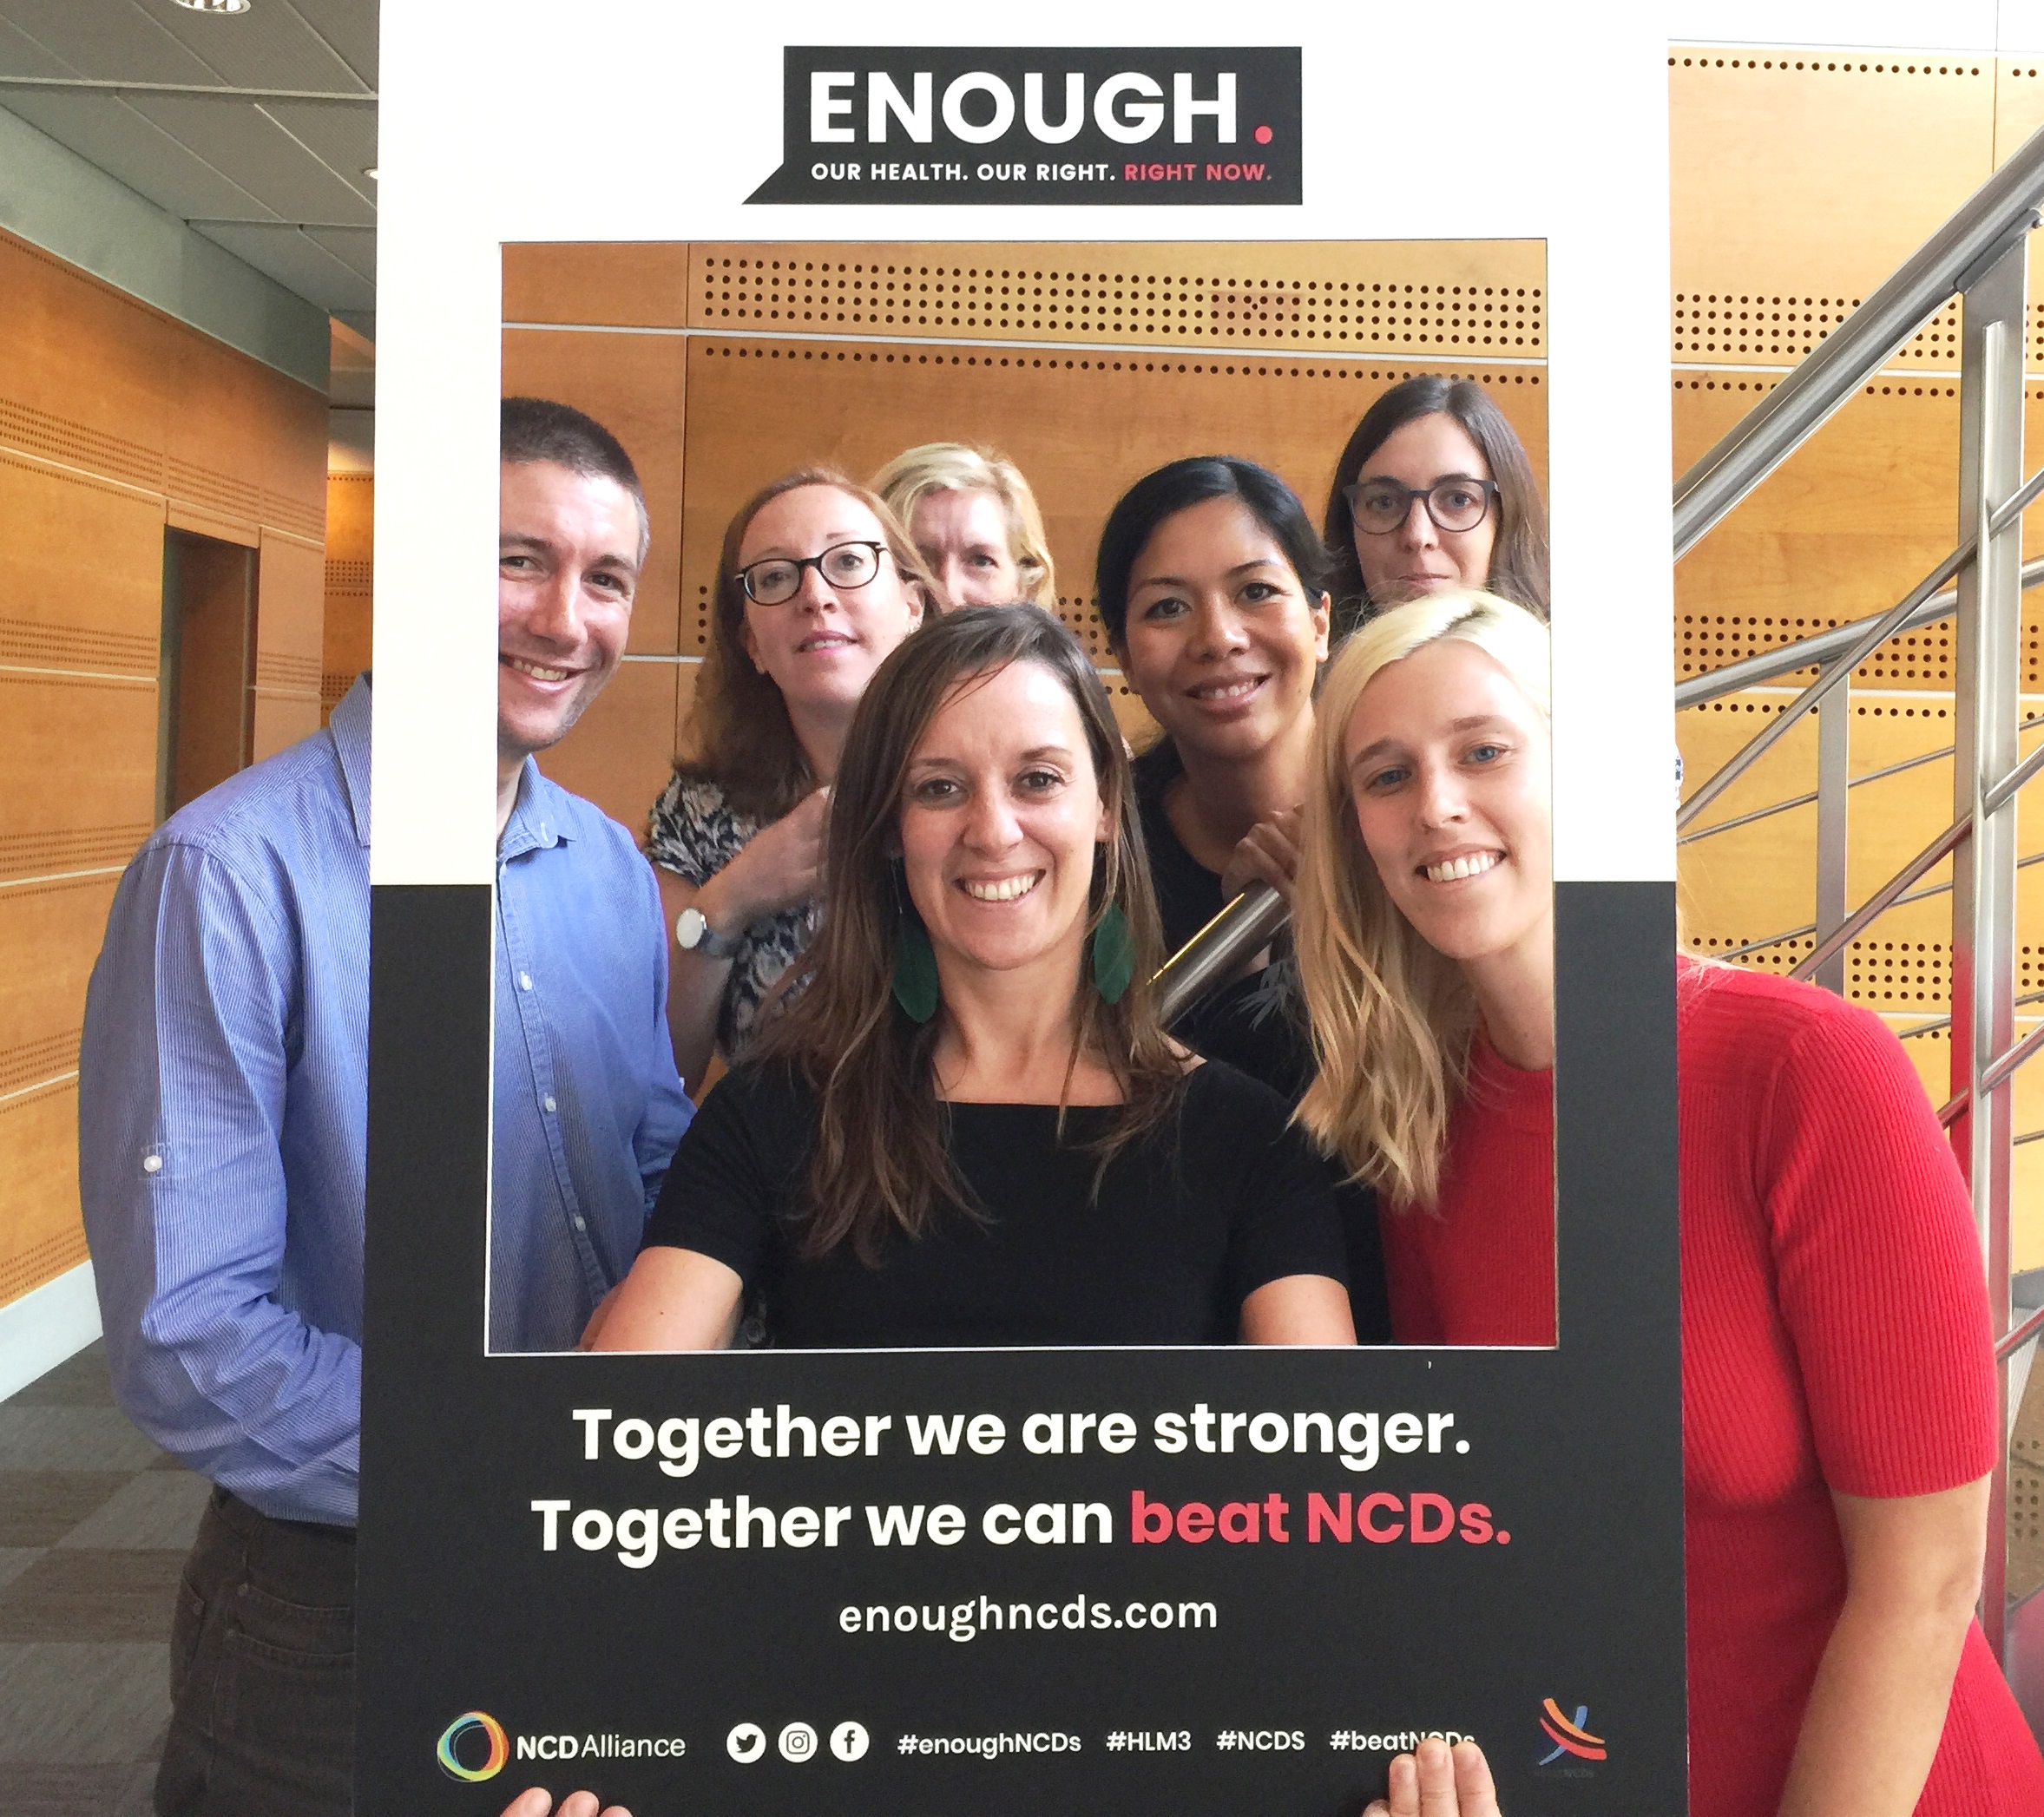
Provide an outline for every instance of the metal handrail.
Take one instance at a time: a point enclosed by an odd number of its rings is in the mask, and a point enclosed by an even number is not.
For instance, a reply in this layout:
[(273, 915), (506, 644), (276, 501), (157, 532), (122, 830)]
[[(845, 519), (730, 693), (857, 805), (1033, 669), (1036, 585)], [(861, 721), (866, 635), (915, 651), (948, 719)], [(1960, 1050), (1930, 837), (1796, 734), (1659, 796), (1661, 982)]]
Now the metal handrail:
[(1160, 1022), (1167, 1028), (1187, 1007), (1239, 963), (1268, 942), (1290, 918), (1290, 906), (1273, 887), (1258, 882), (1233, 898), (1157, 971), (1150, 983), (1157, 994), (1157, 1013)]
[[(1674, 693), (1676, 711), (1680, 712), (1770, 681), (1804, 668), (1828, 666), (1874, 619), (1869, 618), (1830, 628), (1803, 640), (1726, 665), (1677, 684)], [(1957, 611), (1956, 588), (1941, 591), (1910, 613), (1891, 635), (1899, 635), (1952, 616)], [(2044, 557), (2023, 565), (2021, 585), (2028, 591), (2044, 582)]]
[(1935, 233), (1676, 483), (1673, 497), (1673, 554), (1678, 561), (1823, 423), (1925, 322), (2029, 229), (2044, 199), (2044, 130), (2034, 134)]
[[(1678, 830), (1686, 827), (1835, 687), (1848, 683), (1850, 673), (1882, 645), (1901, 631), (1903, 623), (1963, 567), (1979, 544), (1981, 531), (1971, 532), (1894, 607), (1872, 620), (1858, 621), (1843, 651), (1775, 718), (1682, 803), (1677, 815)], [(1982, 515), (1984, 531), (1991, 537), (2013, 524), (2044, 489), (2044, 469), (2041, 469), (2000, 507)]]

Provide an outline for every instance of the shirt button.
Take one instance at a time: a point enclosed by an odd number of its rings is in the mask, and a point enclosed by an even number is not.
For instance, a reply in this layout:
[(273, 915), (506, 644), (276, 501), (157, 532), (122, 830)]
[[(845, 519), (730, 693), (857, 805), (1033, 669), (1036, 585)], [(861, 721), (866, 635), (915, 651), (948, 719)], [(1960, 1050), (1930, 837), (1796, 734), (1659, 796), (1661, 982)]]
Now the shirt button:
[(574, 1216), (572, 1221), (574, 1228), (579, 1232), (586, 1231), (586, 1222), (583, 1217), (578, 1214)]
[(543, 1108), (547, 1112), (551, 1113), (556, 1110), (556, 1101), (555, 1097), (550, 1094), (543, 1098)]
[(144, 1172), (154, 1173), (160, 1171), (163, 1164), (160, 1154), (151, 1153), (145, 1156), (142, 1162)]
[(533, 981), (529, 974), (523, 971), (519, 974), (518, 980), (519, 987), (523, 990), (529, 991), (533, 988)]

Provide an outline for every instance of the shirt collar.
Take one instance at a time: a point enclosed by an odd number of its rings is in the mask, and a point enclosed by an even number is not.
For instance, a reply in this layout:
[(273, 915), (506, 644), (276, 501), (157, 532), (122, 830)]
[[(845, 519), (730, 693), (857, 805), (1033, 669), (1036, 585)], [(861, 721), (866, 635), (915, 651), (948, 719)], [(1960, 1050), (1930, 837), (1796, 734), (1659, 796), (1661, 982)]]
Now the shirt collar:
[(532, 849), (550, 848), (571, 836), (558, 797), (561, 792), (541, 773), (535, 760), (529, 756), (522, 768), (516, 800), (498, 843), (498, 859), (503, 863)]
[(359, 843), (365, 849), (371, 844), (371, 694), (370, 673), (364, 671), (331, 714), (327, 731), (334, 742)]

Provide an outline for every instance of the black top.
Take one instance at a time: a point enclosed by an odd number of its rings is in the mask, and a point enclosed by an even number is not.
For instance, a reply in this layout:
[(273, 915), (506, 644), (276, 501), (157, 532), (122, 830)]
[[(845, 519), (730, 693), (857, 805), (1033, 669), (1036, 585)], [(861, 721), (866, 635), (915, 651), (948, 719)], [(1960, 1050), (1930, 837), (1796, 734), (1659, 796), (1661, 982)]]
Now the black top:
[[(1221, 1060), (1261, 1081), (1296, 1107), (1317, 1072), (1292, 962), (1287, 955), (1252, 975), (1216, 987), (1182, 1013), (1172, 1028), (1174, 1036), (1210, 1059)], [(1184, 771), (1174, 745), (1167, 737), (1138, 757), (1134, 769), (1143, 835), (1167, 952), (1178, 952), (1223, 906), (1221, 877), (1196, 859), (1180, 840), (1164, 807), (1165, 791)], [(1343, 1182), (1337, 1192), (1346, 1243), (1351, 1309), (1359, 1343), (1389, 1342), (1392, 1337), (1374, 1192), (1366, 1187)]]
[(703, 1253), (731, 1267), (761, 1301), (772, 1342), (792, 1348), (1234, 1343), (1242, 1301), (1263, 1284), (1291, 1275), (1345, 1278), (1344, 1239), (1326, 1169), (1269, 1090), (1224, 1065), (1200, 1066), (1187, 1076), (1175, 1114), (1115, 1155), (1094, 1193), (1097, 1160), (1085, 1145), (1105, 1131), (1108, 1112), (1099, 1107), (1068, 1108), (1061, 1143), (1056, 1106), (962, 1103), (947, 1105), (950, 1152), (982, 1216), (947, 1205), (922, 1239), (890, 1236), (877, 1267), (864, 1267), (845, 1244), (818, 1262), (796, 1252), (817, 1105), (813, 1090), (786, 1066), (757, 1062), (733, 1069), (707, 1098), (676, 1152), (644, 1241)]

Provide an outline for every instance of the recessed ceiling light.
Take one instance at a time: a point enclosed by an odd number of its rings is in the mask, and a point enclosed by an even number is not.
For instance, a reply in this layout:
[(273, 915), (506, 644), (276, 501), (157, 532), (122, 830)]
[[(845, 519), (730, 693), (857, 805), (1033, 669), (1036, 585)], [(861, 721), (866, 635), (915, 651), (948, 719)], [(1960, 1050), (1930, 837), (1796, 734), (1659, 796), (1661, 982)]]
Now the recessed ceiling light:
[(246, 13), (249, 9), (251, 0), (175, 0), (175, 3), (186, 10), (208, 14), (230, 15)]

